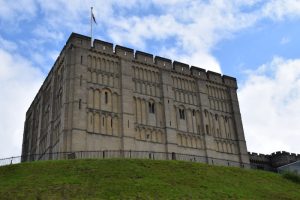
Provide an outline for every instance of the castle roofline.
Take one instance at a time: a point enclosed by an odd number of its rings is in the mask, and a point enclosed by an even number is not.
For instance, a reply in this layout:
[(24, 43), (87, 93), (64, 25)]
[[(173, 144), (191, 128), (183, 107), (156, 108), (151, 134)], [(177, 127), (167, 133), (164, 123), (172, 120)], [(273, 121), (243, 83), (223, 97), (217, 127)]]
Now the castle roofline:
[(218, 84), (224, 84), (229, 87), (236, 88), (237, 90), (237, 82), (236, 78), (211, 71), (206, 71), (205, 69), (194, 66), (191, 66), (185, 63), (174, 61), (170, 59), (158, 56), (153, 56), (153, 54), (148, 53), (137, 50), (119, 45), (113, 45), (113, 43), (108, 42), (96, 39), (94, 41), (94, 47), (90, 47), (90, 43), (91, 37), (76, 33), (72, 32), (67, 40), (66, 45), (77, 39), (80, 39), (86, 43), (84, 44), (80, 44), (76, 43), (76, 46), (81, 46), (85, 48), (90, 48), (96, 51), (105, 51), (105, 53), (117, 55), (127, 59), (134, 60), (147, 64), (153, 65), (180, 73), (193, 76), (197, 78), (204, 79), (212, 82)]

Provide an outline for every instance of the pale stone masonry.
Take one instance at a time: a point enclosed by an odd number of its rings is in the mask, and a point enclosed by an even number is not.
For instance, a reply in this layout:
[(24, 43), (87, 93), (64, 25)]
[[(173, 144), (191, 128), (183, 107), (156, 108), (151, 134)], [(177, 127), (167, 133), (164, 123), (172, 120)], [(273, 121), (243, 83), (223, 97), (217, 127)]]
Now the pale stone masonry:
[[(76, 33), (72, 33), (27, 112), (24, 131), (22, 155), (33, 154), (46, 154), (41, 159), (53, 159), (46, 153), (57, 152), (120, 150), (145, 151), (179, 153), (203, 156), (210, 162), (209, 158), (223, 159), (243, 164), (250, 164), (243, 129), (237, 94), (237, 83), (235, 78), (223, 75), (185, 64), (149, 54), (121, 46), (98, 40), (94, 40), (94, 47), (90, 48), (90, 38)], [(32, 157), (24, 157), (24, 161), (32, 159)]]

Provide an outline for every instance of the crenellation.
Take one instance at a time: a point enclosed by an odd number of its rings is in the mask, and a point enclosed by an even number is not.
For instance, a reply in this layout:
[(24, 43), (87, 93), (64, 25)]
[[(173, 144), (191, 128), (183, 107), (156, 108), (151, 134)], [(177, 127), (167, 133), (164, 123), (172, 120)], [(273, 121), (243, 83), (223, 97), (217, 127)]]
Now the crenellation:
[(223, 82), (221, 74), (214, 72), (210, 71), (207, 71), (207, 79), (211, 81), (216, 83), (223, 84)]
[(253, 153), (248, 152), (250, 158), (251, 168), (268, 170), (269, 171), (277, 171), (277, 168), (284, 165), (295, 162), (299, 160), (300, 160), (300, 157), (299, 157), (295, 155), (297, 154), (284, 151), (279, 151), (268, 154), (260, 154), (252, 152)]
[(135, 54), (135, 59), (138, 61), (150, 64), (154, 64), (153, 57), (153, 55), (151, 54), (139, 51), (136, 51)]
[(114, 48), (112, 43), (106, 42), (101, 40), (95, 39), (94, 42), (94, 48), (97, 50), (108, 53), (109, 54), (113, 54), (114, 52)]
[(123, 58), (132, 60), (133, 58), (134, 60), (134, 50), (130, 48), (125, 47), (118, 45), (116, 45), (115, 48), (115, 54), (120, 57)]
[(225, 75), (222, 76), (224, 77), (222, 77), (224, 85), (225, 85), (229, 87), (231, 87), (237, 89), (237, 83), (236, 78)]
[(195, 77), (199, 78), (203, 80), (206, 80), (207, 78), (206, 70), (204, 69), (193, 66), (189, 69), (191, 70), (191, 74)]
[(157, 56), (155, 56), (154, 61), (155, 63), (158, 67), (171, 70), (172, 68), (172, 60), (165, 58)]
[(173, 61), (173, 69), (177, 72), (182, 73), (188, 75), (190, 75), (191, 71), (190, 73), (189, 65), (187, 64), (176, 61)]

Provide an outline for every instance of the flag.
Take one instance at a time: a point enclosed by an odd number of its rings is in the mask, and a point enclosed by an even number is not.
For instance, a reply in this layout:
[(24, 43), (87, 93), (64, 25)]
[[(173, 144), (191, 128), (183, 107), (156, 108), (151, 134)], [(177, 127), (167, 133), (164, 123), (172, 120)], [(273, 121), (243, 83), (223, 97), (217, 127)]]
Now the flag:
[(95, 17), (92, 11), (92, 18), (95, 23), (96, 25), (97, 23)]

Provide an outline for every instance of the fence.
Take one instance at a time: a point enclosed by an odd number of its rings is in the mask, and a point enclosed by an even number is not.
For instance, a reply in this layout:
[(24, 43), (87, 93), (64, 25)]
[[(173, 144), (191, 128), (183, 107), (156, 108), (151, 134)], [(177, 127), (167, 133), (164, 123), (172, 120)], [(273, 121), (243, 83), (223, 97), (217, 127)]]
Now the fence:
[(22, 162), (26, 162), (42, 160), (49, 160), (82, 159), (100, 159), (115, 158), (138, 159), (166, 160), (175, 160), (196, 162), (212, 164), (213, 165), (218, 165), (233, 166), (245, 168), (250, 168), (250, 164), (246, 163), (242, 163), (235, 161), (223, 159), (207, 157), (203, 156), (186, 154), (161, 152), (143, 151), (135, 151), (127, 150), (129, 151), (119, 150), (106, 150), (102, 151), (86, 151), (64, 152), (60, 152), (40, 154), (33, 154), (25, 155), (14, 157), (0, 159), (0, 166), (15, 164)]

